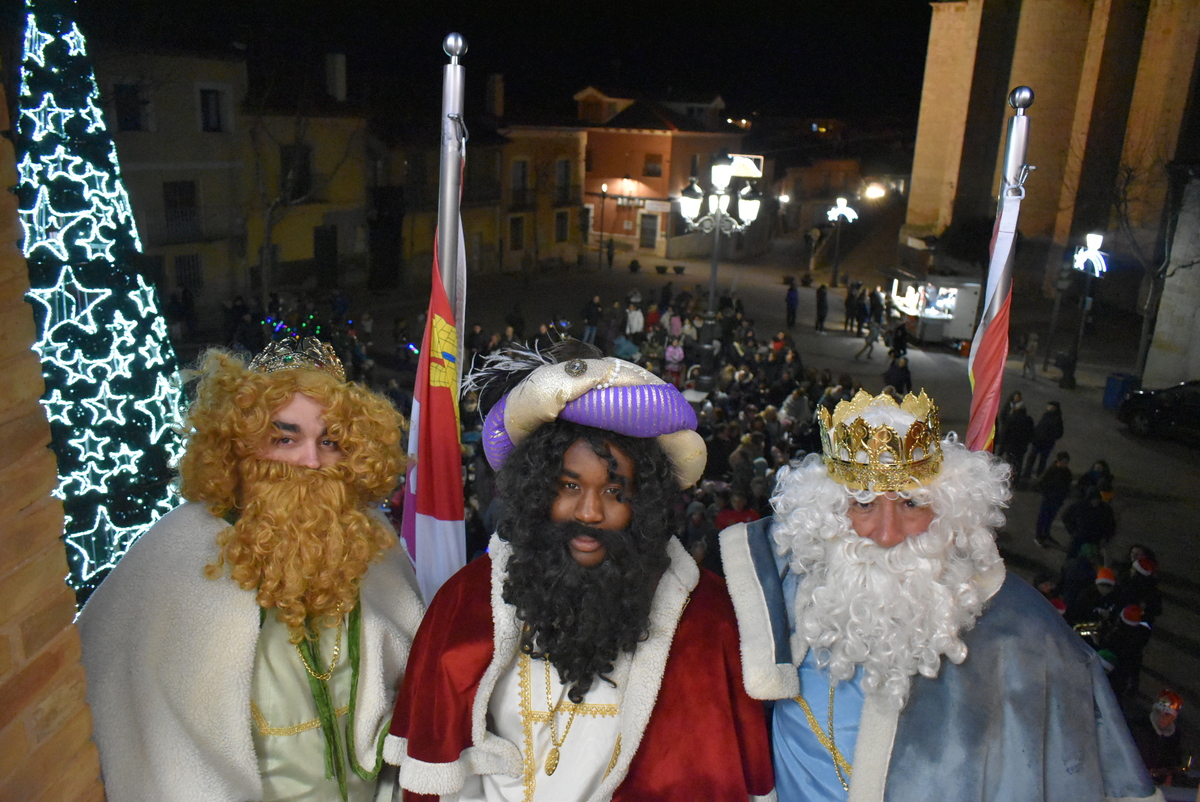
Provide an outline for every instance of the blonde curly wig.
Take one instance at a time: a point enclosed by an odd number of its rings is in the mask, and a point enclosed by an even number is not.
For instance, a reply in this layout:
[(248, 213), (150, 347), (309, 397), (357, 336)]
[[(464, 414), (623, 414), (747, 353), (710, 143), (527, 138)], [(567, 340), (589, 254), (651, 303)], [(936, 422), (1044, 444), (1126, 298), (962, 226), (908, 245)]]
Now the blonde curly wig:
[[(181, 493), (187, 500), (206, 504), (213, 515), (237, 519), (217, 537), (218, 558), (205, 569), (210, 580), (219, 578), (227, 565), (231, 578), (246, 590), (255, 590), (260, 606), (277, 609), (278, 618), (290, 627), (294, 642), (305, 636), (305, 619), (321, 619), (326, 626), (333, 626), (356, 604), (359, 584), (370, 563), (397, 541), (393, 529), (370, 511), (370, 506), (388, 496), (405, 464), (400, 444), (404, 421), (385, 398), (317, 370), (297, 369), (263, 374), (247, 370), (241, 360), (223, 351), (209, 351), (202, 360), (196, 392), (186, 420), (186, 452), (180, 464)], [(299, 392), (322, 404), (329, 438), (337, 442), (344, 456), (337, 464), (316, 470), (268, 460), (261, 455), (273, 438), (272, 414), (285, 405)]]
[(384, 500), (395, 486), (406, 462), (400, 444), (405, 421), (383, 396), (351, 383), (345, 383), (322, 371), (309, 369), (286, 370), (265, 374), (249, 371), (241, 359), (227, 352), (215, 349), (206, 352), (198, 369), (199, 381), (184, 424), (186, 451), (179, 465), (181, 495), (189, 501), (205, 503), (213, 514), (221, 518), (239, 507), (241, 474), (237, 468), (244, 459), (258, 457), (271, 440), (273, 413), (288, 403), (296, 392), (306, 395), (322, 404), (329, 437), (338, 443), (352, 475), (352, 488), (361, 504)]

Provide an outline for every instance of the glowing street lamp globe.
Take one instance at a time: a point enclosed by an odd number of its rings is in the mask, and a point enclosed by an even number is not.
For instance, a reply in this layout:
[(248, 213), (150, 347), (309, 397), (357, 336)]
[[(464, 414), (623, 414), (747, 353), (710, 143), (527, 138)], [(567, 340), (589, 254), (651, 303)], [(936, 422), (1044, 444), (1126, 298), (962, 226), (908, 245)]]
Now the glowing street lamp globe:
[(754, 221), (757, 217), (760, 209), (762, 197), (754, 188), (751, 184), (747, 184), (739, 194), (739, 215), (743, 222), (748, 225)]
[(722, 193), (728, 188), (732, 177), (732, 161), (728, 155), (722, 155), (713, 159), (711, 170), (711, 183), (715, 192)]
[(848, 222), (853, 222), (857, 220), (858, 214), (852, 207), (847, 206), (847, 199), (843, 197), (836, 198), (836, 206), (830, 208), (826, 216), (831, 223), (837, 221), (839, 217), (843, 218)]

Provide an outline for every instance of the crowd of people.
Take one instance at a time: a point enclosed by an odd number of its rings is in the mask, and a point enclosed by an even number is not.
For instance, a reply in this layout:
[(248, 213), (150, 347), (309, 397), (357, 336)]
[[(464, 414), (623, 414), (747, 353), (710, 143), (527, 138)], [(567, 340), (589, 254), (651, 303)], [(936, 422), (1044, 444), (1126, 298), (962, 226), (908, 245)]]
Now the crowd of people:
[[(807, 365), (792, 335), (797, 298), (789, 286), (786, 329), (761, 336), (736, 293), (721, 295), (712, 320), (701, 287), (677, 292), (669, 282), (650, 298), (636, 290), (611, 302), (594, 295), (572, 320), (563, 314), (528, 326), (520, 303), (507, 312), (503, 333), (466, 328), (464, 364), (476, 377), (461, 409), (469, 564), (431, 601), (393, 560), (398, 546), (361, 514), (396, 488), (368, 472), (395, 468), (402, 425), (378, 410), (380, 396), (405, 413), (412, 398), (393, 371), (374, 370), (371, 315), (355, 315), (344, 297), (273, 297), (265, 311), (234, 299), (224, 321), (233, 352), (206, 360), (183, 479), (190, 505), (140, 543), (83, 613), (85, 665), (105, 678), (90, 691), (110, 793), (132, 787), (175, 799), (167, 786), (192, 784), (221, 799), (230, 788), (281, 799), (309, 783), (316, 798), (369, 799), (388, 784), (407, 799), (633, 798), (670, 786), (669, 798), (760, 798), (837, 800), (859, 785), (861, 798), (913, 798), (932, 770), (955, 777), (954, 799), (1085, 798), (1088, 788), (1114, 798), (1150, 798), (1142, 761), (1158, 783), (1179, 771), (1178, 695), (1165, 689), (1148, 719), (1123, 723), (1119, 703), (1136, 690), (1144, 650), (1162, 606), (1156, 555), (1145, 545), (1111, 556), (1113, 475), (1104, 460), (1073, 476), (1060, 404), (1051, 401), (1035, 423), (1016, 392), (997, 417), (996, 459), (939, 437), (936, 406), (923, 394), (913, 397), (905, 328), (893, 322), (886, 294), (856, 284), (846, 294), (846, 328), (863, 336), (862, 356), (884, 338), (891, 362), (875, 381)], [(166, 544), (199, 532), (192, 559), (206, 579), (186, 592), (245, 617), (258, 608), (260, 634), (170, 669), (184, 676), (221, 665), (230, 682), (206, 686), (224, 716), (189, 735), (188, 712), (172, 721), (164, 693), (124, 706), (129, 681), (154, 687), (140, 662), (153, 663), (154, 602), (175, 579)], [(1067, 552), (1060, 575), (1036, 577), (1033, 590), (1006, 573), (994, 542), (1001, 509), (1017, 489), (1041, 493), (1035, 542)], [(354, 531), (353, 550), (319, 554), (333, 572), (310, 572), (309, 522), (276, 533), (269, 510), (312, 496), (302, 472), (267, 468), (272, 461), (318, 469), (344, 506), (318, 520)], [(1074, 768), (1061, 773), (1049, 750), (1035, 789), (1019, 771), (978, 772), (980, 751), (998, 748), (971, 710), (988, 709), (1024, 745), (1047, 739)], [(251, 388), (277, 434), (258, 456), (243, 451), (257, 433), (212, 428), (236, 387)], [(361, 437), (349, 420), (362, 409), (398, 438), (386, 441), (386, 465), (354, 456)], [(205, 752), (246, 700), (255, 712), (250, 733), (217, 761)], [(395, 320), (396, 368), (415, 362), (424, 320)], [(1032, 696), (1028, 662), (1006, 668), (1012, 638), (1042, 643)], [(272, 350), (309, 335), (329, 342), (306, 350), (300, 378)], [(194, 760), (160, 772), (156, 741)], [(709, 700), (702, 724), (690, 709), (699, 687), (727, 689)], [(890, 459), (859, 463), (847, 453), (884, 442)], [(212, 636), (203, 617), (175, 639), (194, 644)], [(699, 725), (707, 736), (687, 755), (672, 746)], [(653, 399), (632, 422), (620, 411), (645, 390)], [(367, 635), (388, 640), (383, 663), (361, 649)], [(903, 578), (913, 571), (938, 579), (917, 595)], [(312, 713), (294, 744), (279, 737), (290, 723)], [(828, 289), (818, 288), (817, 331), (828, 313)], [(690, 655), (686, 668), (659, 663), (678, 648)], [(127, 743), (138, 730), (150, 734), (144, 755)], [(730, 579), (729, 597), (696, 566)], [(380, 393), (344, 397), (348, 380)], [(1059, 516), (1071, 540), (1061, 544), (1051, 534)], [(1034, 716), (1010, 721), (1000, 712), (1015, 706)], [(634, 718), (590, 712), (646, 708)], [(390, 600), (378, 590), (385, 577), (400, 590)], [(964, 762), (948, 766), (948, 736)], [(889, 611), (863, 624), (860, 609)], [(1086, 711), (1061, 703), (1088, 696)], [(356, 698), (361, 671), (370, 689)], [(548, 543), (569, 543), (557, 558)]]
[[(681, 390), (694, 389), (699, 384), (713, 388), (699, 408), (697, 430), (706, 442), (708, 458), (703, 481), (675, 500), (684, 545), (707, 567), (722, 572), (715, 536), (737, 510), (736, 522), (769, 515), (776, 469), (819, 449), (817, 411), (850, 399), (865, 385), (858, 377), (806, 365), (794, 338), (786, 328), (770, 336), (761, 334), (735, 291), (718, 296), (715, 320), (706, 323), (707, 296), (698, 284), (693, 291), (677, 290), (670, 281), (652, 299), (637, 289), (608, 303), (596, 294), (583, 307), (574, 322), (561, 315), (529, 328), (519, 302), (506, 314), (504, 332), (485, 333), (481, 324), (470, 325), (465, 336), (466, 365), (479, 365), (490, 356), (524, 348), (543, 353), (565, 338), (574, 338), (612, 356), (637, 364)], [(493, 490), (489, 474), (483, 467), (475, 433), (467, 432), (468, 553), (481, 553), (495, 520), (488, 512)], [(907, 341), (905, 335), (889, 335), (893, 359), (875, 386), (898, 399), (914, 388), (907, 362)], [(469, 394), (464, 399), (462, 421), (467, 428), (480, 422), (477, 399)]]
[[(137, 542), (80, 615), (85, 663), (105, 778), (111, 798), (186, 799), (183, 788), (209, 799), (474, 800), (545, 799), (844, 799), (925, 798), (935, 771), (949, 799), (1152, 798), (1154, 790), (1112, 692), (1100, 666), (1136, 667), (1116, 641), (1097, 652), (1067, 628), (1033, 588), (1006, 571), (995, 541), (1015, 473), (1000, 460), (941, 437), (937, 405), (927, 396), (865, 390), (856, 379), (805, 365), (786, 329), (762, 342), (732, 293), (696, 334), (693, 302), (663, 294), (650, 305), (635, 297), (585, 310), (578, 334), (561, 318), (526, 332), (519, 307), (511, 312), (503, 346), (492, 351), (474, 329), (470, 390), (461, 401), (469, 535), (479, 556), (424, 600), (391, 526), (373, 510), (397, 485), (402, 465), (402, 419), (362, 370), (357, 383), (330, 344), (283, 336), (252, 358), (223, 350), (206, 355), (190, 408), (181, 492), (188, 501)], [(1134, 577), (1152, 575), (1153, 555), (1141, 550), (1112, 592), (1149, 623), (1157, 613)], [(340, 309), (327, 331), (361, 341), (348, 309)], [(291, 327), (318, 326), (315, 313), (280, 306)], [(1169, 729), (1180, 709), (1167, 697), (1155, 723)], [(1104, 487), (1105, 477), (1088, 475), (1069, 487)], [(1072, 589), (1081, 599), (1087, 583), (1072, 569)]]
[[(1127, 555), (1113, 553), (1111, 545), (1117, 533), (1117, 520), (1112, 504), (1116, 492), (1114, 475), (1107, 461), (1101, 458), (1077, 476), (1072, 470), (1070, 452), (1055, 449), (1066, 432), (1060, 403), (1049, 400), (1036, 422), (1026, 409), (1020, 392), (1012, 393), (998, 415), (995, 453), (1009, 464), (1015, 487), (1038, 492), (1040, 499), (1033, 540), (1044, 549), (1061, 549), (1066, 555), (1059, 572), (1041, 571), (1033, 582), (1076, 632), (1098, 653), (1114, 693), (1126, 708), (1132, 704), (1138, 688), (1143, 658), (1163, 606), (1158, 576), (1159, 564), (1154, 550), (1141, 542), (1132, 545)], [(1150, 715), (1151, 727), (1139, 715), (1129, 721), (1146, 764), (1158, 783), (1183, 779), (1179, 740), (1175, 725), (1182, 703), (1176, 692), (1164, 687)], [(1066, 542), (1059, 542), (1051, 533), (1057, 520), (1068, 535)]]

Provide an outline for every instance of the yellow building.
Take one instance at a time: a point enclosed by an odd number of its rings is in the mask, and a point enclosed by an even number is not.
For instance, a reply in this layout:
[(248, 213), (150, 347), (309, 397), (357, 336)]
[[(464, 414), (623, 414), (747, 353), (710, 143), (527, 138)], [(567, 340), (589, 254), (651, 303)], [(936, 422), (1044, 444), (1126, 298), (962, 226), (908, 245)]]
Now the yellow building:
[(503, 150), (503, 175), (501, 268), (507, 272), (532, 270), (537, 266), (576, 265), (583, 247), (583, 235), (588, 221), (583, 215), (583, 173), (587, 134), (581, 129), (531, 125), (509, 125), (500, 130), (509, 141)]
[(367, 269), (367, 135), (365, 118), (357, 113), (330, 109), (302, 116), (278, 112), (246, 113), (243, 143), (242, 201), (246, 223), (247, 257), (249, 261), (251, 291), (257, 294), (263, 281), (269, 291), (281, 287), (330, 288), (364, 283)]
[(140, 268), (159, 288), (164, 300), (188, 287), (202, 305), (207, 298), (214, 303), (244, 290), (245, 212), (240, 202), (244, 121), (237, 112), (247, 90), (245, 62), (240, 56), (202, 55), (167, 52), (99, 50), (95, 63), (104, 111), (118, 151), (123, 180), (129, 193), (144, 250)]

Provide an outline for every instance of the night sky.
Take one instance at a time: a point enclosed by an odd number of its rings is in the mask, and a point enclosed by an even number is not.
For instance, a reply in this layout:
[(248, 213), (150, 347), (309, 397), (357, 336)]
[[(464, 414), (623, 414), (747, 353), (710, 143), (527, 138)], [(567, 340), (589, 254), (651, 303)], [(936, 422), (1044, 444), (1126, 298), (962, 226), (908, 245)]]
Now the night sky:
[(454, 30), (467, 38), (468, 115), (473, 95), (480, 96), (488, 72), (503, 72), (510, 108), (570, 111), (572, 94), (590, 83), (652, 94), (719, 92), (734, 113), (867, 117), (883, 114), (916, 118), (931, 10), (927, 0), (856, 0), (839, 3), (787, 0), (740, 3), (696, 3), (690, 16), (676, 3), (564, 2), (415, 3), (393, 0), (78, 0), (75, 12), (86, 34), (136, 44), (157, 43), (204, 47), (243, 41), (253, 54), (294, 60), (335, 47), (346, 51), (351, 84), (372, 85), (403, 104), (418, 107), (436, 103), (441, 91), (442, 37)]

